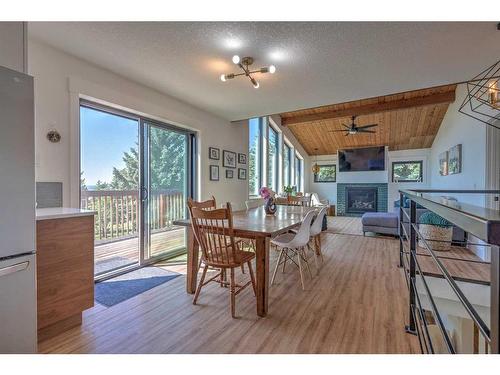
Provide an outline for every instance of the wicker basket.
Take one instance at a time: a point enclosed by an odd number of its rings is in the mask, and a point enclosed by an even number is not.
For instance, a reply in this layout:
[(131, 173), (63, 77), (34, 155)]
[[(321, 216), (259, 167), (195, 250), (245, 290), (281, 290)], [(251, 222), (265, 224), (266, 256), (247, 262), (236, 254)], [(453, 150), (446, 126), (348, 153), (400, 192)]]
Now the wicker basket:
[[(453, 233), (453, 227), (440, 227), (435, 225), (423, 224), (419, 224), (419, 231), (422, 236), (426, 239), (428, 244), (432, 250), (439, 251), (447, 251), (451, 250), (451, 244)], [(421, 247), (425, 247), (422, 240), (421, 242), (420, 238), (418, 244)], [(428, 241), (430, 240), (445, 241), (441, 242)]]

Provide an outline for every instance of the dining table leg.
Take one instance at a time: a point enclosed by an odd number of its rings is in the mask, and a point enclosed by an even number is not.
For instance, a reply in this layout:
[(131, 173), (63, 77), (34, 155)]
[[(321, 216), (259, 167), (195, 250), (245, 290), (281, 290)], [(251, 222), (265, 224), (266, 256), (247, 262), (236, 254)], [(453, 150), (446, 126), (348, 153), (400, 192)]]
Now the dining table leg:
[(256, 249), (256, 288), (257, 310), (257, 315), (262, 317), (266, 316), (268, 309), (268, 300), (269, 278), (269, 253), (270, 237), (257, 237), (255, 241)]
[(186, 285), (187, 293), (194, 294), (196, 290), (197, 284), (197, 280), (199, 261), (199, 245), (194, 235), (193, 228), (190, 226), (186, 228), (187, 232), (187, 268)]

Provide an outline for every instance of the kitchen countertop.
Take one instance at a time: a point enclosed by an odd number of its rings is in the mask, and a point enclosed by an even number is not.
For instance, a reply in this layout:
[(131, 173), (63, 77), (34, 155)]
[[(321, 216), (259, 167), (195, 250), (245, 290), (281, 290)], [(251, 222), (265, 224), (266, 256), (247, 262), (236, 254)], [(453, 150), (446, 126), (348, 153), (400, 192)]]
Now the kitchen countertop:
[(61, 207), (57, 207), (55, 208), (44, 208), (36, 209), (36, 220), (48, 220), (53, 219), (68, 218), (86, 216), (94, 215), (97, 213), (94, 211), (81, 209)]

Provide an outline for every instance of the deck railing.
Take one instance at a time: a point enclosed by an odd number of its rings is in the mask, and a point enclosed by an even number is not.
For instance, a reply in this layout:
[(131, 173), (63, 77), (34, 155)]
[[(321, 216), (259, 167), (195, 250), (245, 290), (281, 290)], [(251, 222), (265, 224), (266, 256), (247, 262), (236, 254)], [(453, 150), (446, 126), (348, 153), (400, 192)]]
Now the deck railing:
[[(139, 192), (136, 190), (96, 190), (94, 191), (81, 191), (81, 208), (96, 211), (95, 222), (95, 240), (101, 242), (111, 241), (122, 238), (131, 237), (137, 235), (139, 225), (140, 209)], [(150, 191), (149, 195), (146, 222), (151, 230), (159, 230), (170, 229), (174, 220), (182, 219), (185, 214), (185, 201), (183, 192), (173, 190)]]

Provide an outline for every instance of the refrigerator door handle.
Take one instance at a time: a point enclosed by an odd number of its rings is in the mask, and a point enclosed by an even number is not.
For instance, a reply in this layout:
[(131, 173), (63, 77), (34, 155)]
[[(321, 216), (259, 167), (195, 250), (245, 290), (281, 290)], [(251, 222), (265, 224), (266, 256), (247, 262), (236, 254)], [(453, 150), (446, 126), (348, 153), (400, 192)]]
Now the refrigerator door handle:
[(28, 268), (30, 261), (26, 261), (21, 263), (2, 268), (0, 268), (0, 277), (4, 276), (18, 272), (26, 270)]

